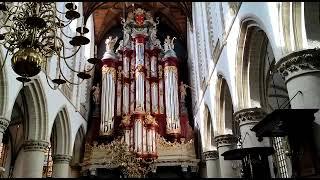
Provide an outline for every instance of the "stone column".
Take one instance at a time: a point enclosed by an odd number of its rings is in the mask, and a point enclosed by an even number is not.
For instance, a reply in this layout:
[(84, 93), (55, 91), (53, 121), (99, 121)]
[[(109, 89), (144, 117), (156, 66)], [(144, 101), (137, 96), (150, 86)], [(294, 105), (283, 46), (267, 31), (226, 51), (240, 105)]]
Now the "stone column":
[[(287, 87), (289, 98), (292, 99), (290, 103), (292, 109), (306, 109), (311, 108), (320, 109), (320, 49), (307, 49), (294, 52), (280, 59), (276, 66), (277, 66), (277, 69), (284, 79)], [(315, 141), (319, 152), (320, 148), (320, 142), (319, 144), (320, 136), (320, 112), (318, 111), (315, 115), (316, 119), (315, 120), (314, 133), (315, 131)]]
[(242, 145), (243, 148), (256, 147), (263, 147), (270, 146), (270, 142), (269, 138), (263, 138), (263, 141), (259, 142), (254, 131), (251, 131), (252, 126), (253, 127), (261, 120), (266, 116), (266, 113), (260, 108), (250, 108), (246, 109), (243, 109), (234, 113), (235, 121), (238, 121), (240, 129)]
[(206, 163), (206, 170), (207, 178), (216, 178), (220, 177), (219, 168), (219, 154), (217, 150), (215, 150), (211, 151), (203, 152), (203, 155), (205, 159)]
[(296, 109), (303, 108), (301, 109), (310, 108), (320, 108), (320, 55), (320, 49), (307, 49), (305, 50), (297, 51), (290, 54), (286, 56), (279, 60), (277, 64), (277, 68), (280, 73), (285, 80), (285, 81), (290, 99), (294, 97), (298, 91), (297, 96), (290, 102), (292, 109)]
[(45, 152), (48, 147), (49, 143), (45, 141), (37, 140), (26, 140), (24, 144), (23, 162), (22, 177), (27, 178), (42, 178), (43, 167), (44, 163), (44, 156)]
[(239, 170), (236, 168), (232, 168), (235, 166), (235, 162), (231, 160), (224, 160), (224, 157), (220, 155), (229, 150), (235, 149), (236, 147), (237, 139), (234, 135), (228, 134), (224, 135), (220, 135), (215, 137), (215, 139), (218, 149), (219, 154), (219, 158), (220, 174), (222, 178), (226, 178), (239, 177)]
[(53, 171), (52, 176), (55, 178), (65, 178), (69, 177), (69, 163), (71, 160), (71, 156), (67, 155), (66, 155), (57, 154), (53, 156)]
[(4, 117), (0, 117), (0, 143), (2, 143), (3, 135), (5, 131), (9, 125), (10, 121)]

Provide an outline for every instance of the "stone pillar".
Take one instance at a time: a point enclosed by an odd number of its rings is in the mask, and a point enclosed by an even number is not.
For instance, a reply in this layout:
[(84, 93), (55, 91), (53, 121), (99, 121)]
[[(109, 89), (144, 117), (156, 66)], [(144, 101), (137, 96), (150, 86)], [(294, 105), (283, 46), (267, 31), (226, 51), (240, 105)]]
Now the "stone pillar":
[(216, 178), (220, 177), (219, 168), (219, 154), (217, 150), (213, 150), (215, 151), (211, 151), (203, 152), (203, 155), (205, 159), (206, 163), (206, 170), (207, 178)]
[(0, 117), (0, 143), (2, 143), (3, 135), (5, 131), (9, 125), (10, 121), (7, 119), (3, 117)]
[(256, 124), (266, 116), (266, 113), (260, 108), (250, 108), (246, 109), (243, 109), (234, 113), (235, 121), (238, 121), (240, 129), (242, 145), (243, 148), (256, 147), (263, 147), (270, 146), (270, 142), (269, 138), (263, 138), (263, 141), (259, 142), (254, 131), (251, 130)]
[[(311, 108), (320, 109), (320, 49), (307, 49), (294, 52), (280, 59), (276, 66), (277, 66), (277, 69), (284, 79), (287, 87), (289, 98), (292, 99), (290, 102), (292, 109), (306, 109)], [(320, 142), (319, 144), (320, 136), (320, 112), (318, 111), (315, 115), (316, 119), (315, 120), (314, 133), (315, 131), (315, 141), (319, 153), (320, 147)]]
[(319, 93), (320, 85), (320, 49), (307, 49), (305, 50), (297, 51), (290, 54), (286, 56), (279, 60), (277, 64), (277, 68), (280, 73), (285, 80), (285, 81), (290, 99), (294, 97), (298, 91), (299, 92), (295, 98), (290, 101), (292, 109), (296, 109), (303, 108), (301, 109), (312, 108), (320, 108), (320, 91)]
[(44, 156), (45, 152), (48, 147), (49, 143), (45, 141), (37, 140), (26, 140), (24, 144), (23, 162), (22, 177), (27, 178), (42, 178), (43, 167), (44, 163)]
[(222, 178), (228, 178), (239, 177), (239, 170), (236, 168), (234, 168), (235, 161), (229, 160), (224, 160), (224, 157), (220, 155), (229, 150), (235, 149), (236, 147), (237, 139), (234, 135), (228, 134), (224, 135), (220, 135), (215, 137), (215, 139), (218, 149), (219, 154), (219, 158), (220, 174)]
[(69, 163), (71, 160), (71, 156), (67, 155), (66, 155), (57, 154), (53, 156), (53, 171), (52, 176), (55, 178), (65, 178), (69, 177)]

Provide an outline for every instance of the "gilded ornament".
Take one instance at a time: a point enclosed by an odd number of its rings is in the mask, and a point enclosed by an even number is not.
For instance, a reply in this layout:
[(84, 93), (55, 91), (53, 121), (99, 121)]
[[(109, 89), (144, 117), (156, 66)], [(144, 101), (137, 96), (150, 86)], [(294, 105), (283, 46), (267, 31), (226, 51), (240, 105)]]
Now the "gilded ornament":
[(124, 126), (129, 126), (130, 124), (131, 115), (124, 115), (122, 119), (121, 124)]
[(119, 138), (108, 144), (104, 144), (98, 145), (95, 142), (93, 146), (86, 144), (85, 147), (84, 161), (81, 166), (89, 169), (92, 165), (102, 165), (108, 168), (120, 168), (121, 171), (130, 178), (140, 178), (145, 176), (148, 171), (147, 167), (141, 159), (136, 158), (135, 152), (128, 151), (128, 145), (125, 143), (123, 138)]
[(149, 125), (153, 125), (157, 126), (158, 125), (156, 121), (155, 117), (154, 117), (149, 113), (147, 113), (145, 119), (145, 123)]

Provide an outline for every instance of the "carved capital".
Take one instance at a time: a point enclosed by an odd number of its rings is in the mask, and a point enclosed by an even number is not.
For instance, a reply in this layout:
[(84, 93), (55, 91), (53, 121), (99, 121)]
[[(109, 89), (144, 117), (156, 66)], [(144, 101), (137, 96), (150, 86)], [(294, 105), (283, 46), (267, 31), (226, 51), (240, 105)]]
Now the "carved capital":
[(234, 135), (230, 134), (225, 134), (227, 135), (220, 135), (215, 137), (215, 140), (218, 147), (225, 146), (227, 146), (232, 145), (237, 143), (237, 139)]
[(237, 120), (240, 124), (241, 125), (249, 123), (256, 123), (263, 119), (266, 115), (266, 113), (263, 109), (259, 108), (246, 108), (248, 109), (243, 109), (234, 113), (234, 118), (236, 122)]
[(53, 160), (54, 163), (65, 164), (69, 164), (69, 161), (70, 163), (72, 157), (68, 155), (57, 154), (52, 156)]
[(219, 154), (217, 150), (212, 150), (214, 151), (209, 151), (203, 152), (203, 156), (205, 160), (215, 160), (219, 158)]
[(35, 140), (28, 140), (24, 142), (24, 150), (25, 152), (30, 151), (39, 151), (46, 152), (47, 148), (48, 148), (49, 144), (47, 141)]
[(319, 71), (320, 71), (320, 50), (318, 49), (305, 49), (307, 50), (296, 51), (280, 59), (276, 66), (276, 68), (278, 71), (286, 81), (291, 78), (297, 75), (310, 72)]
[(4, 133), (5, 129), (6, 130), (9, 125), (10, 121), (7, 119), (3, 117), (0, 117), (0, 133)]

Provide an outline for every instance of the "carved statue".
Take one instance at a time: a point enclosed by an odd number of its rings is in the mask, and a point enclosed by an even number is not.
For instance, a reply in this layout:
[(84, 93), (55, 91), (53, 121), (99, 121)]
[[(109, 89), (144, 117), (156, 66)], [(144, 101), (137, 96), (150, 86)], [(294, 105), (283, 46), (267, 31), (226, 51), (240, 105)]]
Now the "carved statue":
[(101, 92), (99, 83), (97, 83), (97, 86), (94, 86), (90, 89), (94, 91), (93, 94), (93, 100), (95, 104), (100, 104), (100, 96)]
[(127, 21), (133, 20), (134, 19), (134, 15), (133, 12), (129, 12), (127, 16)]
[(128, 28), (124, 28), (124, 47), (128, 46), (129, 44), (129, 46), (132, 45), (127, 43), (129, 43), (131, 30)]
[(118, 37), (115, 37), (113, 40), (112, 36), (109, 36), (108, 40), (107, 38), (105, 42), (106, 46), (106, 52), (113, 52), (114, 48), (114, 46), (116, 43), (118, 39)]
[(164, 50), (165, 52), (169, 50), (173, 50), (174, 48), (174, 39), (175, 41), (176, 37), (173, 37), (171, 40), (169, 35), (168, 37), (167, 35), (167, 37), (164, 42)]
[(153, 46), (159, 49), (163, 49), (161, 45), (161, 43), (159, 39), (156, 39), (153, 45), (155, 45)]
[(155, 41), (156, 41), (157, 37), (156, 38), (157, 30), (155, 27), (149, 30), (151, 31), (150, 34), (150, 39), (152, 42), (153, 45)]
[(186, 95), (187, 95), (186, 88), (191, 88), (191, 87), (185, 84), (181, 81), (180, 84), (180, 88), (179, 86), (181, 100), (185, 101), (184, 100)]
[(123, 40), (120, 40), (118, 48), (116, 50), (117, 54), (119, 50), (123, 49)]

